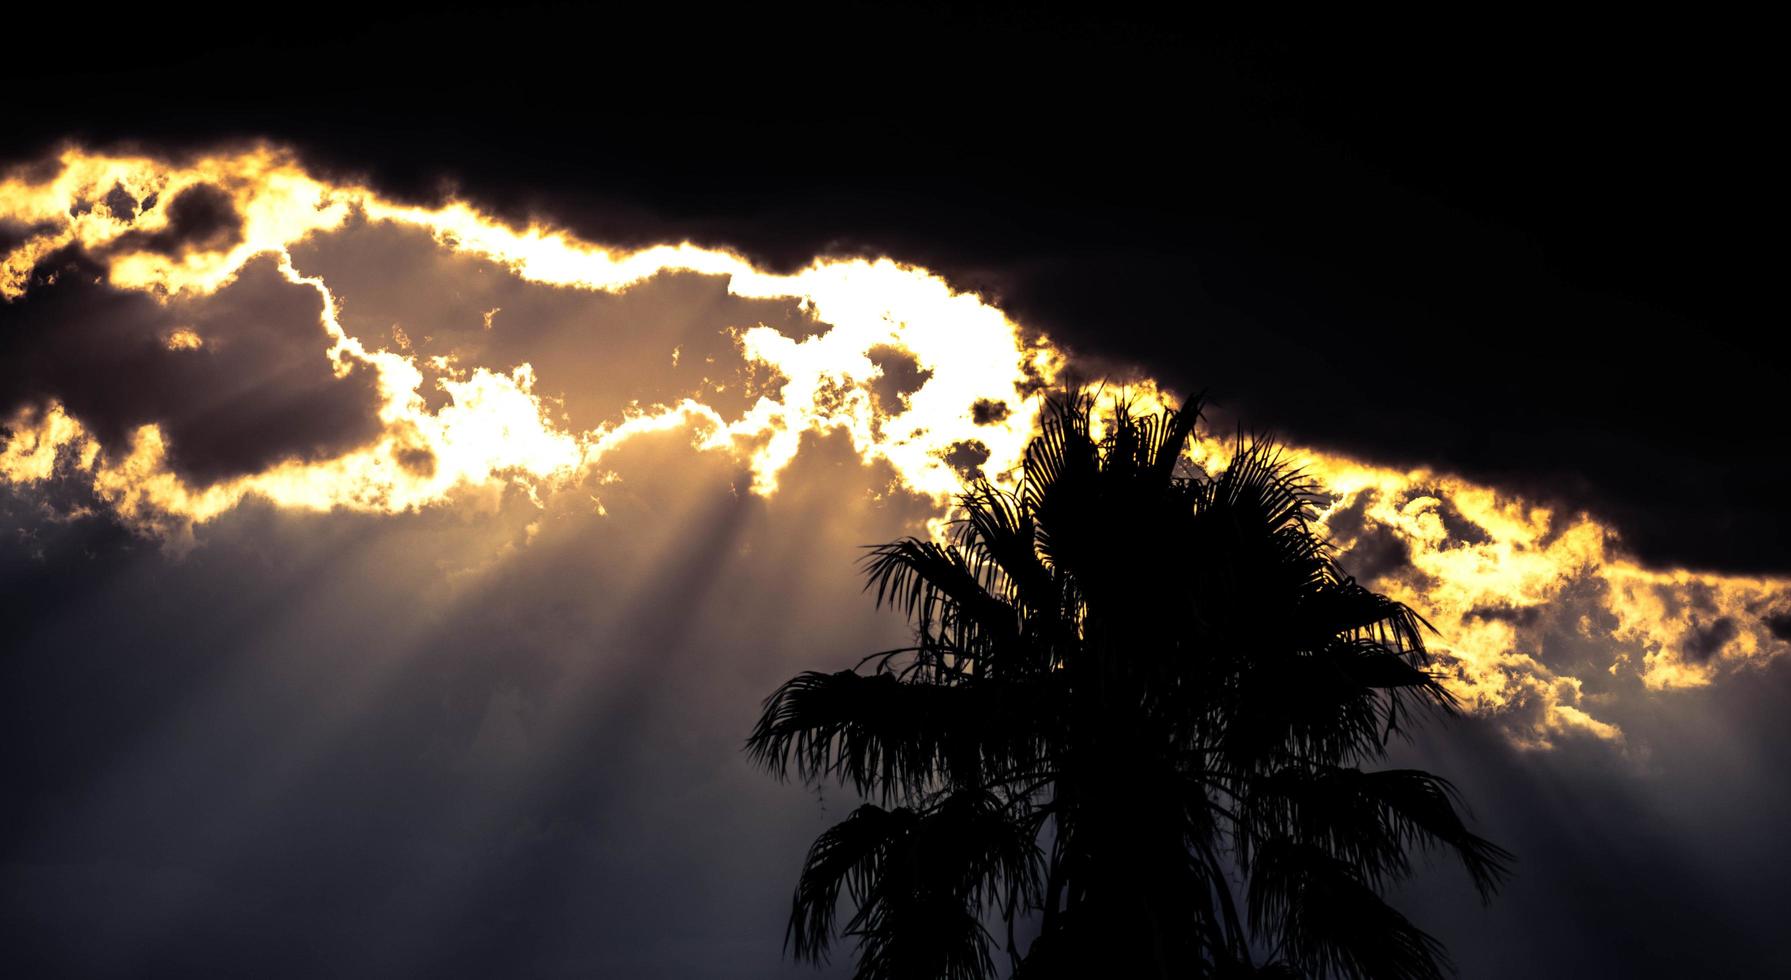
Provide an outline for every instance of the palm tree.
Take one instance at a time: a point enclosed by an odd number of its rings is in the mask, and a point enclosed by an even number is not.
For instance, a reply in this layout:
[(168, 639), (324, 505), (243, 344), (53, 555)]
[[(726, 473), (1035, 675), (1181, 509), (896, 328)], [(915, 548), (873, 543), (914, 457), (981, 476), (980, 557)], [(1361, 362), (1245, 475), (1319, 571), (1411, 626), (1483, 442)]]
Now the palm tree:
[[(854, 671), (800, 673), (770, 696), (746, 749), (776, 776), (839, 781), (869, 800), (815, 841), (800, 872), (785, 944), (801, 959), (826, 959), (843, 890), (854, 910), (838, 931), (857, 940), (857, 978), (986, 978), (1001, 952), (1015, 977), (1439, 977), (1449, 965), (1442, 947), (1381, 899), (1386, 886), (1410, 874), (1412, 852), (1433, 847), (1456, 855), (1485, 899), (1505, 876), (1510, 855), (1465, 827), (1448, 781), (1417, 769), (1371, 769), (1415, 710), (1455, 711), (1454, 701), (1429, 669), (1418, 615), (1342, 573), (1312, 523), (1315, 489), (1268, 444), (1240, 440), (1229, 466), (1211, 477), (1191, 469), (1182, 454), (1200, 414), (1198, 405), (1139, 417), (1122, 404), (1103, 419), (1088, 396), (1051, 401), (1013, 492), (979, 479), (960, 496), (963, 517), (949, 543), (909, 538), (869, 550), (866, 588), (913, 620), (915, 644), (865, 658)], [(1037, 932), (1024, 951), (1015, 932)]]

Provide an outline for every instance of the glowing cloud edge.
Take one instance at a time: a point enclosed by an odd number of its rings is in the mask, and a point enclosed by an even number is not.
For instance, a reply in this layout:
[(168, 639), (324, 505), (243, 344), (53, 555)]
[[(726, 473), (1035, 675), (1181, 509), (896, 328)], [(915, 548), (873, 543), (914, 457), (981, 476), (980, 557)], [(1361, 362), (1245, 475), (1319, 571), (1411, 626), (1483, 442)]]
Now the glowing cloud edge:
[[(0, 450), (0, 479), (21, 486), (78, 474), (126, 525), (179, 551), (194, 545), (194, 529), (253, 496), (284, 508), (397, 513), (443, 504), (477, 488), (513, 484), (534, 499), (583, 480), (614, 449), (641, 433), (686, 430), (698, 450), (735, 453), (751, 473), (753, 492), (771, 495), (807, 433), (843, 432), (865, 461), (887, 463), (902, 488), (934, 502), (933, 531), (943, 528), (963, 475), (945, 459), (955, 446), (975, 442), (988, 453), (976, 470), (998, 482), (1010, 479), (1036, 426), (1039, 389), (1062, 383), (1067, 354), (982, 300), (922, 268), (890, 260), (818, 258), (794, 274), (767, 273), (736, 253), (685, 243), (612, 250), (539, 223), (516, 229), (457, 199), (434, 209), (393, 203), (364, 186), (319, 181), (282, 148), (258, 145), (177, 162), (66, 149), (54, 163), (0, 179), (0, 218), (32, 232), (0, 260), (0, 301), (19, 300), (38, 261), (63, 247), (112, 251), (109, 283), (158, 298), (216, 293), (257, 256), (274, 255), (288, 283), (318, 291), (330, 347), (323, 352), (339, 375), (364, 364), (379, 378), (381, 435), (368, 446), (322, 461), (287, 460), (260, 472), (204, 487), (191, 487), (170, 469), (164, 435), (155, 424), (139, 428), (128, 447), (104, 447), (58, 403), (28, 406), (5, 423), (10, 436)], [(1375, 586), (1421, 610), (1440, 630), (1434, 646), (1450, 687), (1471, 710), (1500, 717), (1517, 744), (1541, 749), (1573, 734), (1622, 743), (1620, 728), (1596, 716), (1582, 679), (1558, 673), (1538, 659), (1541, 633), (1516, 623), (1519, 614), (1553, 608), (1570, 587), (1593, 588), (1603, 625), (1583, 615), (1575, 630), (1613, 646), (1610, 674), (1634, 676), (1650, 691), (1706, 685), (1725, 672), (1757, 666), (1787, 649), (1764, 624), (1764, 612), (1790, 606), (1791, 582), (1646, 569), (1613, 550), (1617, 535), (1585, 514), (1562, 516), (1446, 473), (1386, 469), (1317, 450), (1295, 449), (1329, 499), (1321, 525), (1356, 507), (1365, 523), (1403, 542), (1408, 566)], [(329, 284), (294, 267), (292, 247), (354, 220), (422, 229), (444, 249), (497, 263), (530, 283), (616, 293), (668, 271), (725, 276), (731, 294), (750, 299), (795, 299), (829, 329), (798, 341), (760, 324), (737, 334), (742, 357), (776, 372), (783, 385), (731, 420), (693, 397), (668, 405), (632, 406), (614, 423), (581, 432), (560, 428), (542, 401), (527, 363), (505, 373), (432, 359), (447, 404), (431, 412), (421, 393), (425, 375), (415, 353), (370, 349), (343, 329)], [(224, 191), (241, 217), (240, 239), (219, 250), (118, 251), (126, 236), (167, 230), (169, 201), (198, 185)], [(881, 372), (868, 355), (876, 347), (905, 351), (928, 376), (894, 414), (876, 404), (869, 386)], [(1701, 658), (1689, 655), (1692, 635), (1714, 616), (1738, 625), (1721, 651)], [(1141, 412), (1176, 399), (1147, 379), (1123, 392)], [(1479, 530), (1482, 540), (1453, 539), (1440, 516), (1446, 505)], [(1227, 445), (1209, 437), (1190, 449), (1196, 464), (1222, 465)], [(105, 203), (115, 188), (150, 207), (122, 216)], [(1001, 419), (973, 420), (970, 407), (981, 399), (1011, 408)], [(165, 339), (171, 349), (195, 349), (203, 339), (177, 333)], [(426, 469), (407, 463), (423, 452), (433, 461)]]

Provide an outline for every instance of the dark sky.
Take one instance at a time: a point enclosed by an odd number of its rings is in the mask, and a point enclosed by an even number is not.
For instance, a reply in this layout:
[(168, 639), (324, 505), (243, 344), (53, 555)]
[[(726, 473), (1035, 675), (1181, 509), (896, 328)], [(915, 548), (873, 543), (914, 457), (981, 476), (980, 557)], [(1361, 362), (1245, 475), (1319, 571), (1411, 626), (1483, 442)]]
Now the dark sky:
[[(179, 154), (249, 137), (289, 144), (319, 173), (364, 178), (392, 198), (431, 202), (452, 191), (508, 218), (544, 217), (592, 241), (629, 246), (690, 238), (790, 270), (818, 255), (890, 255), (934, 269), (1072, 348), (1085, 370), (1211, 391), (1216, 417), (1386, 465), (1428, 465), (1601, 519), (1643, 565), (1780, 579), (1791, 571), (1782, 380), (1787, 362), (1761, 244), (1780, 223), (1765, 31), (1759, 25), (1500, 14), (1482, 21), (1307, 19), (1248, 25), (1113, 6), (1082, 13), (860, 6), (606, 14), (572, 7), (445, 7), (381, 16), (324, 4), (251, 25), (240, 6), (196, 7), (144, 19), (42, 12), (9, 16), (3, 160), (29, 162), (62, 139)], [(913, 531), (929, 512), (833, 439), (806, 445), (777, 497), (746, 496), (726, 463), (651, 442), (631, 447), (601, 524), (515, 499), (385, 518), (237, 507), (178, 559), (103, 517), (52, 520), (30, 494), (4, 489), (7, 647), (0, 659), (0, 764), (12, 803), (0, 810), (0, 957), (28, 976), (805, 976), (777, 956), (785, 899), (805, 843), (848, 804), (755, 774), (736, 752), (765, 692), (798, 668), (842, 666), (902, 632), (857, 592), (852, 546)], [(1698, 690), (1636, 693), (1597, 708), (1627, 734), (1621, 750), (1590, 738), (1519, 751), (1492, 720), (1463, 719), (1412, 752), (1461, 784), (1489, 835), (1520, 854), (1520, 877), (1489, 910), (1446, 872), (1414, 882), (1408, 898), (1472, 977), (1766, 975), (1791, 970), (1771, 913), (1791, 898), (1782, 781), (1791, 668), (1780, 658)], [(293, 288), (263, 267), (192, 309), (133, 302), (69, 279), (6, 321), (0, 401), (83, 391), (82, 418), (120, 431), (153, 417), (177, 434), (176, 470), (206, 480), (365, 442), (366, 372), (336, 378), (314, 362), (250, 393), (175, 372), (167, 349), (110, 344), (105, 328), (151, 334), (249, 311), (268, 327), (231, 347), (225, 373), (266, 378), (310, 338), (278, 325)], [(442, 267), (374, 266), (340, 250), (313, 261), (354, 303), (343, 325), (358, 337), (384, 330), (383, 296), (419, 295), (454, 316), (490, 301), (539, 332), (465, 336), (498, 363), (529, 356), (575, 418), (685, 381), (645, 373), (662, 325), (733, 315), (804, 328), (800, 311), (766, 301), (741, 312), (697, 281), (612, 299), (430, 294)], [(1553, 668), (1595, 660), (1566, 625), (1540, 641)], [(561, 326), (581, 316), (618, 324), (601, 350)], [(185, 238), (218, 233), (193, 199)], [(403, 243), (366, 240), (367, 254), (403, 255)]]

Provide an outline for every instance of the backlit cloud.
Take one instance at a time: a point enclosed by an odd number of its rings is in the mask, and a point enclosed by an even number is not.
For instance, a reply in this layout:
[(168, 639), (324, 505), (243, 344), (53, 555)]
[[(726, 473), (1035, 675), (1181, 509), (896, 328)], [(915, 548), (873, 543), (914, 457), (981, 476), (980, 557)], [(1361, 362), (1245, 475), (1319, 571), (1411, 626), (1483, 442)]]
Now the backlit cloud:
[[(764, 271), (736, 253), (684, 243), (614, 250), (542, 224), (514, 228), (459, 200), (434, 209), (396, 204), (363, 187), (319, 180), (279, 149), (261, 146), (180, 160), (96, 155), (76, 149), (0, 180), (0, 314), (8, 325), (0, 378), (0, 478), (23, 488), (73, 482), (129, 527), (182, 549), (198, 529), (251, 497), (293, 510), (401, 514), (513, 489), (538, 503), (574, 488), (602, 520), (604, 487), (629, 478), (615, 451), (646, 433), (680, 433), (692, 450), (736, 459), (751, 493), (775, 494), (807, 437), (841, 435), (864, 462), (887, 466), (891, 491), (930, 501), (939, 528), (965, 475), (1010, 480), (1037, 419), (1039, 390), (1063, 382), (1069, 355), (978, 296), (896, 259), (820, 259), (788, 275)], [(1577, 735), (1621, 743), (1612, 700), (1707, 684), (1786, 651), (1787, 582), (1645, 568), (1626, 557), (1615, 533), (1584, 514), (1562, 514), (1441, 472), (1389, 469), (1315, 450), (1294, 451), (1329, 495), (1322, 521), (1355, 574), (1420, 610), (1437, 628), (1442, 671), (1469, 709), (1502, 718), (1516, 742), (1540, 748)], [(1146, 379), (1125, 389), (1142, 409), (1173, 396)], [(1196, 462), (1221, 462), (1226, 444), (1208, 439), (1194, 449)]]

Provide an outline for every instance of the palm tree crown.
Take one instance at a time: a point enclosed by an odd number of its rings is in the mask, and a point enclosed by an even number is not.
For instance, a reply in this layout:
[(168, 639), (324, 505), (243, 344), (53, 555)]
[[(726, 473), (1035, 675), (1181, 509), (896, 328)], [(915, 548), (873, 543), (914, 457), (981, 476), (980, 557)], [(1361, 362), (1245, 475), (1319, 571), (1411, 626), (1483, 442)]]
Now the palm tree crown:
[[(913, 620), (915, 645), (867, 657), (856, 670), (801, 673), (770, 695), (747, 747), (775, 775), (838, 780), (869, 800), (816, 840), (801, 871), (786, 941), (799, 958), (822, 960), (837, 929), (857, 940), (859, 978), (982, 978), (994, 974), (999, 948), (1016, 977), (1438, 977), (1449, 964), (1441, 946), (1381, 899), (1383, 890), (1411, 872), (1410, 852), (1435, 847), (1457, 855), (1484, 898), (1504, 878), (1509, 854), (1466, 829), (1447, 781), (1419, 770), (1371, 769), (1414, 708), (1454, 711), (1454, 701), (1429, 670), (1417, 614), (1344, 575), (1311, 525), (1316, 491), (1267, 444), (1242, 444), (1216, 476), (1192, 471), (1182, 457), (1199, 405), (1138, 417), (1121, 405), (1103, 420), (1087, 396), (1051, 402), (1014, 492), (977, 480), (960, 497), (963, 515), (949, 543), (907, 538), (869, 550), (867, 588)], [(843, 890), (855, 911), (842, 925), (834, 920)], [(1023, 950), (1015, 931), (1037, 934)]]

